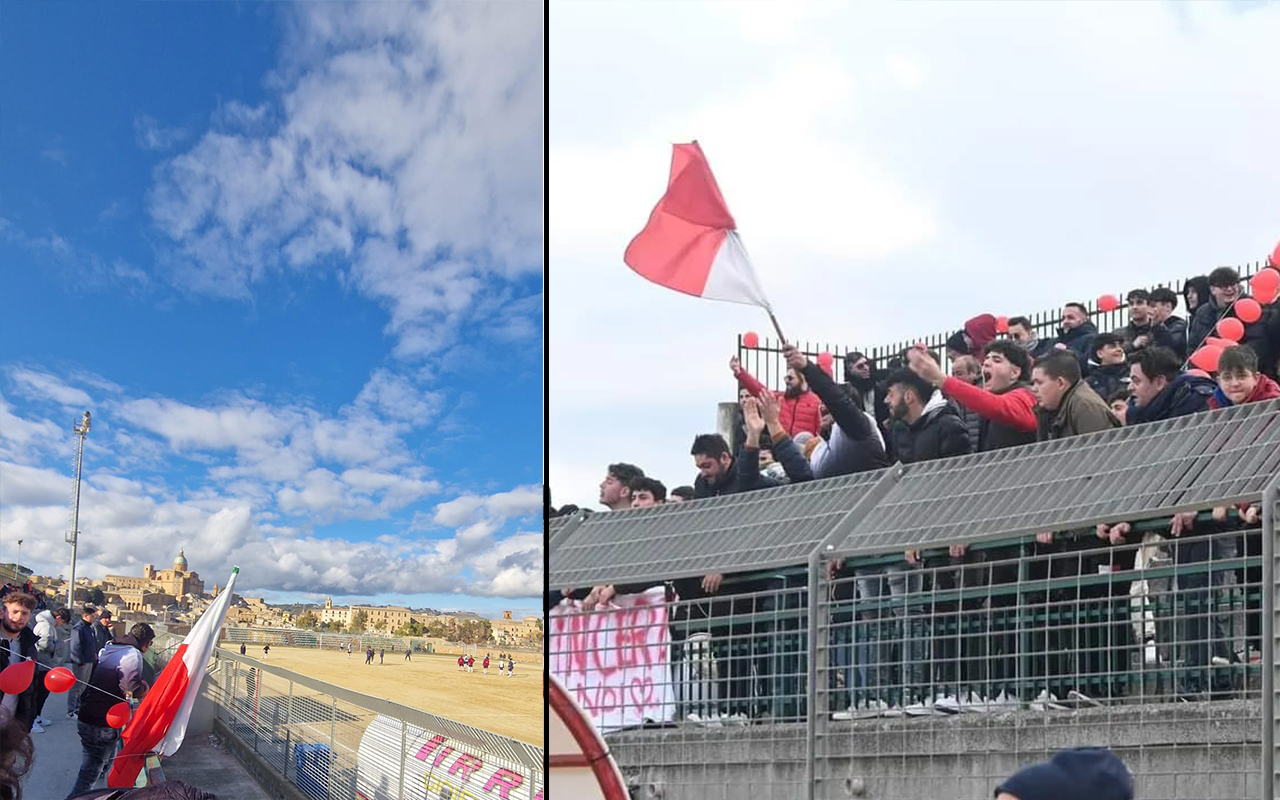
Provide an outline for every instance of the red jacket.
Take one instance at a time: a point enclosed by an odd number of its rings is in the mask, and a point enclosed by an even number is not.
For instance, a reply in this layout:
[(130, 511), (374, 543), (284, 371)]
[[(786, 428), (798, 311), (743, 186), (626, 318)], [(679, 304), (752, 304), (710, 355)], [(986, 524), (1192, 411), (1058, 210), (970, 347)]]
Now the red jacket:
[[(1246, 399), (1245, 403), (1259, 402), (1270, 399), (1280, 398), (1280, 384), (1263, 374), (1259, 374), (1257, 384), (1252, 394)], [(1209, 408), (1215, 409), (1234, 405), (1219, 388), (1214, 392), (1209, 401)]]
[(1029, 432), (1037, 430), (1038, 424), (1035, 412), (1036, 398), (1032, 391), (1021, 386), (1001, 395), (977, 387), (953, 377), (947, 377), (941, 387), (944, 395), (954, 399), (967, 409), (990, 421), (1006, 425), (1018, 431)]
[[(808, 390), (794, 399), (787, 397), (784, 392), (773, 392), (780, 405), (779, 422), (792, 438), (800, 431), (807, 431), (815, 435), (819, 434), (821, 425), (820, 400), (814, 392)], [(739, 384), (757, 398), (767, 388), (744, 369), (740, 369), (737, 374)]]

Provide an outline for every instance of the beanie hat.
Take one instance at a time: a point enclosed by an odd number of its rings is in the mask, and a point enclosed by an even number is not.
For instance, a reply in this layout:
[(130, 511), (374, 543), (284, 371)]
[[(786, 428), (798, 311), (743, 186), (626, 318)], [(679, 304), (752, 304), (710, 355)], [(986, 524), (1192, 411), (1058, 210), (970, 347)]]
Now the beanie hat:
[(1018, 771), (995, 789), (994, 797), (1003, 792), (1016, 796), (1021, 800), (1133, 800), (1133, 780), (1125, 764), (1106, 748), (1070, 748), (1058, 752), (1048, 761), (1031, 765)]

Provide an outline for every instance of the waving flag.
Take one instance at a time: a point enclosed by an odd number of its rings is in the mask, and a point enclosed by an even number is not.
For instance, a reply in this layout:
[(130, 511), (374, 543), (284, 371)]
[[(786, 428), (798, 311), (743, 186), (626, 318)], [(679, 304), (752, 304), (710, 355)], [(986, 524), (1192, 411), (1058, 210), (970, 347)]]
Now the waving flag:
[(159, 753), (166, 756), (174, 755), (185, 737), (185, 729), (212, 651), (216, 645), (239, 570), (235, 567), (225, 589), (205, 611), (173, 655), (164, 670), (147, 693), (130, 721), (122, 732), (123, 747), (116, 758), (108, 779), (109, 788), (133, 787), (149, 753)]
[(735, 228), (735, 222), (727, 207), (698, 143), (674, 145), (667, 191), (652, 212), (645, 227), (631, 242), (625, 252), (624, 261), (633, 270), (649, 280), (677, 291), (704, 298), (734, 302), (770, 308)]

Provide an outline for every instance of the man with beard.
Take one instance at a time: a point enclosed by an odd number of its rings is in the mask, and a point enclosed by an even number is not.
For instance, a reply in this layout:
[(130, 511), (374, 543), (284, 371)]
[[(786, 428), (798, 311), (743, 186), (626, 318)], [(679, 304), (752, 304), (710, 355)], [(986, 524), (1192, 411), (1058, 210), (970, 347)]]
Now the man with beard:
[(120, 740), (120, 731), (107, 722), (108, 711), (123, 697), (131, 701), (140, 701), (150, 688), (143, 676), (144, 654), (154, 641), (154, 632), (147, 623), (136, 623), (128, 634), (117, 638), (104, 647), (99, 662), (94, 668), (82, 701), (77, 727), (83, 750), (83, 758), (75, 784), (69, 797), (87, 791), (108, 769)]
[[(795, 370), (789, 368), (785, 376), (786, 388), (783, 392), (774, 392), (780, 403), (780, 419), (783, 429), (792, 437), (803, 430), (816, 435), (819, 431), (821, 423), (820, 407), (821, 403), (817, 395), (811, 391), (803, 376)], [(730, 368), (741, 387), (747, 389), (752, 396), (759, 397), (768, 389), (742, 367), (738, 359), (734, 356), (730, 361)]]
[(868, 357), (860, 351), (851, 351), (844, 356), (844, 372), (845, 384), (853, 388), (856, 392), (855, 402), (866, 412), (871, 413), (882, 430), (889, 418), (888, 409), (884, 402), (884, 388), (879, 382), (879, 374)]
[(783, 350), (788, 366), (803, 376), (829, 412), (832, 422), (829, 428), (823, 432), (824, 441), (817, 446), (810, 459), (813, 476), (818, 479), (880, 468), (888, 465), (883, 441), (872, 416), (862, 409), (851, 395), (847, 386), (839, 386), (823, 371), (794, 346), (786, 345)]
[(1091, 367), (1087, 380), (1088, 385), (1102, 398), (1113, 397), (1118, 391), (1128, 388), (1130, 381), (1130, 372), (1123, 338), (1117, 333), (1102, 333), (1093, 338), (1092, 356), (1097, 365)]
[(759, 448), (744, 447), (736, 460), (730, 452), (728, 444), (720, 434), (702, 434), (695, 438), (691, 451), (698, 473), (694, 486), (694, 498), (699, 499), (772, 487), (780, 484), (761, 475), (759, 467)]
[(1150, 294), (1146, 289), (1134, 289), (1128, 293), (1126, 298), (1128, 306), (1129, 324), (1112, 332), (1123, 340), (1125, 352), (1129, 356), (1152, 345), (1175, 349), (1173, 334), (1166, 328), (1156, 322)]
[(1038, 362), (1054, 351), (1054, 342), (1050, 339), (1038, 339), (1029, 318), (1016, 316), (1007, 320), (1009, 338), (1026, 350), (1034, 363)]
[(1066, 348), (1074, 352), (1082, 365), (1087, 365), (1091, 355), (1091, 340), (1097, 333), (1097, 327), (1090, 321), (1088, 309), (1080, 302), (1071, 302), (1064, 306), (1059, 334), (1055, 342), (1055, 347)]
[(625, 463), (617, 463), (608, 465), (606, 477), (600, 484), (599, 502), (612, 511), (630, 509), (632, 501), (630, 485), (633, 481), (644, 476), (643, 470), (633, 465)]
[(1150, 297), (1154, 324), (1163, 327), (1168, 330), (1173, 340), (1171, 348), (1181, 358), (1186, 359), (1187, 321), (1174, 314), (1179, 296), (1168, 287), (1160, 287), (1151, 291)]
[[(27, 624), (36, 606), (36, 598), (24, 592), (15, 591), (6, 595), (0, 608), (0, 671), (23, 660), (35, 660), (37, 656), (37, 636)], [(0, 694), (0, 722), (10, 717), (21, 725), (24, 732), (31, 732), (37, 713), (37, 685), (34, 678), (27, 687), (15, 694)]]

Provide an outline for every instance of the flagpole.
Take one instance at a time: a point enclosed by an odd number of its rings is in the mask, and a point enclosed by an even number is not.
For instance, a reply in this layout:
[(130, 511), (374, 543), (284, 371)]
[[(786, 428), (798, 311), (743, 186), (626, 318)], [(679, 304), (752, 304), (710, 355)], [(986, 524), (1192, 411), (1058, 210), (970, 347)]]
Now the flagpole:
[(783, 344), (787, 343), (786, 337), (783, 333), (777, 320), (773, 313), (770, 309), (766, 309), (767, 312), (773, 326)]

